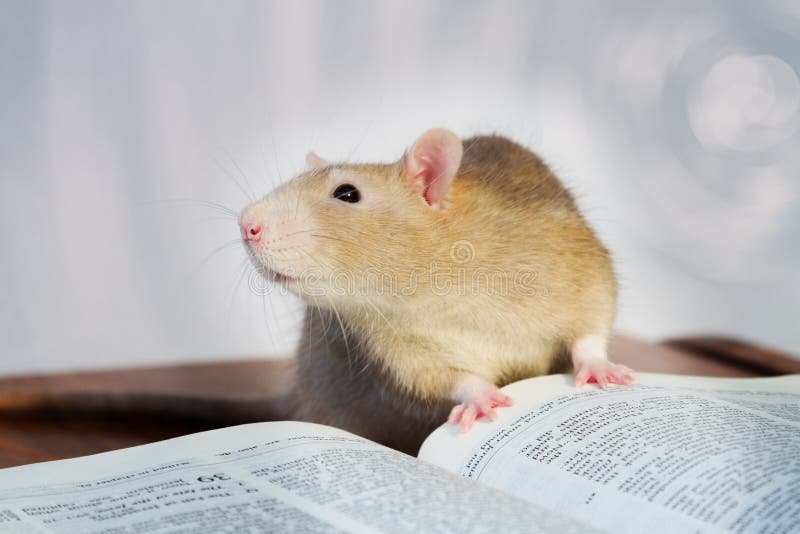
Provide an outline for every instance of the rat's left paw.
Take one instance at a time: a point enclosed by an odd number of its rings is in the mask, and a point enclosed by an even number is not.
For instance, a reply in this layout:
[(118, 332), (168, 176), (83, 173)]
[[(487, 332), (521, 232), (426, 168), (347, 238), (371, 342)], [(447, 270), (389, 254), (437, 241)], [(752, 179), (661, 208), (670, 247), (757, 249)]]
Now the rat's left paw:
[(497, 417), (495, 408), (512, 406), (512, 399), (500, 391), (496, 386), (477, 378), (471, 377), (462, 383), (461, 389), (463, 402), (452, 409), (448, 418), (448, 424), (461, 424), (461, 432), (468, 432), (472, 427), (475, 421), (481, 417), (485, 416), (494, 421)]
[(635, 372), (626, 366), (619, 364), (615, 364), (604, 359), (598, 359), (580, 362), (575, 365), (575, 383), (576, 387), (581, 387), (590, 382), (596, 382), (602, 389), (612, 383), (622, 385), (628, 385), (632, 383), (635, 377)]

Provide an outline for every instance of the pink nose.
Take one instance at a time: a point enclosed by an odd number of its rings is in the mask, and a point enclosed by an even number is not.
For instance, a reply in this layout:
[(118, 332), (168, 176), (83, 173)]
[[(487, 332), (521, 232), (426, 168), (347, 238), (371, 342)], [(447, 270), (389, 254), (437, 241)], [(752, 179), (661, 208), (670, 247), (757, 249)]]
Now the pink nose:
[(256, 242), (260, 241), (262, 234), (262, 225), (258, 223), (245, 223), (240, 226), (242, 237), (245, 241)]

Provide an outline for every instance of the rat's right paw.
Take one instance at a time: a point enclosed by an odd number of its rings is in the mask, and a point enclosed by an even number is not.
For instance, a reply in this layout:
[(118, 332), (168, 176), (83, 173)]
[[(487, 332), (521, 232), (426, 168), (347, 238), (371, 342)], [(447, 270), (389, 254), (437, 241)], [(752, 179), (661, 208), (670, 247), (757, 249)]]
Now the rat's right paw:
[(485, 416), (493, 421), (498, 417), (495, 408), (512, 406), (512, 399), (500, 391), (496, 386), (476, 377), (467, 377), (459, 387), (460, 397), (464, 401), (452, 409), (448, 418), (448, 424), (461, 424), (461, 431), (466, 433), (471, 429), (475, 421), (481, 417)]

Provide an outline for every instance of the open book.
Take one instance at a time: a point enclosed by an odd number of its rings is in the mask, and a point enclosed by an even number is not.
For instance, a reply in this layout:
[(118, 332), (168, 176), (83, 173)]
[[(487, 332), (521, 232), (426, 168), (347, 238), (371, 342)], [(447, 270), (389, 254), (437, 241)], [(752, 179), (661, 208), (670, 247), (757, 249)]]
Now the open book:
[(500, 411), (498, 422), (479, 421), (470, 433), (460, 434), (457, 427), (443, 426), (428, 437), (416, 459), (334, 428), (298, 422), (259, 423), (216, 430), (104, 454), (0, 470), (0, 533), (65, 532), (73, 533), (230, 532), (592, 532), (796, 532), (800, 521), (800, 375), (763, 379), (718, 379), (641, 374), (635, 386), (574, 389), (569, 375), (555, 375), (521, 381), (503, 388), (517, 403)]

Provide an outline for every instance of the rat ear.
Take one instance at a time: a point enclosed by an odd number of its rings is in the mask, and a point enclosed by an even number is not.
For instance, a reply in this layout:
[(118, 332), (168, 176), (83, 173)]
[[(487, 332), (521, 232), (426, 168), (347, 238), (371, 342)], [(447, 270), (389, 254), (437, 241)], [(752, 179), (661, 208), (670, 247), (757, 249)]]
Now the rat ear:
[(328, 166), (329, 162), (322, 158), (312, 151), (306, 155), (306, 161), (308, 168), (315, 170)]
[(406, 178), (420, 185), (426, 202), (434, 209), (441, 209), (443, 200), (460, 165), (463, 152), (463, 144), (457, 136), (448, 130), (444, 129), (431, 129), (423, 134), (403, 157), (403, 164)]

